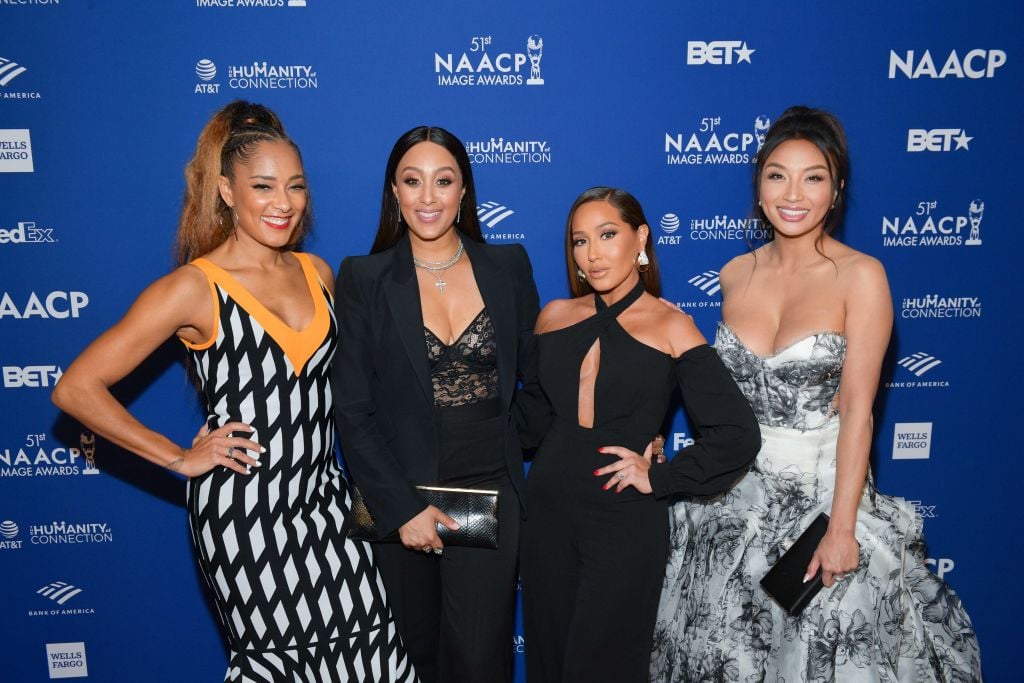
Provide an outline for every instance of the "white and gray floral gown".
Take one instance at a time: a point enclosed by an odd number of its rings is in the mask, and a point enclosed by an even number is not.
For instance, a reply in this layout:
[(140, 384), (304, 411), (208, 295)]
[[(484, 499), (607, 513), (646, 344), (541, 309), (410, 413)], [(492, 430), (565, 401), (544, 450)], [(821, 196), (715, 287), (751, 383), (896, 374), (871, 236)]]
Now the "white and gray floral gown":
[(833, 408), (846, 348), (846, 338), (835, 332), (813, 334), (766, 358), (753, 354), (726, 324), (719, 324), (715, 346), (758, 417), (764, 443), (753, 468), (730, 492), (710, 500), (678, 502), (672, 509), (672, 547), (659, 609), (650, 679), (659, 682), (766, 681), (771, 683), (893, 681), (981, 681), (979, 646), (969, 618), (954, 591), (925, 567), (922, 521), (906, 501), (877, 492), (869, 475), (859, 507), (855, 534), (862, 548), (858, 570), (816, 596), (799, 617), (790, 617), (760, 588), (759, 580), (820, 512), (830, 513), (836, 472), (835, 454), (839, 420)]

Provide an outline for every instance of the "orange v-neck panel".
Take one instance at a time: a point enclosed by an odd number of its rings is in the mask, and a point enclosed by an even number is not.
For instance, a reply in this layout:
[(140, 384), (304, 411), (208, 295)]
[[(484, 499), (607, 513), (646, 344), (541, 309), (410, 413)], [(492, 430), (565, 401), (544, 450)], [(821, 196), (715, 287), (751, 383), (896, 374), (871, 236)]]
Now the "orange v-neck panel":
[(220, 302), (213, 274), (209, 269), (204, 266), (210, 263), (205, 261), (201, 262), (194, 261), (189, 264), (201, 269), (207, 277), (207, 282), (210, 289), (213, 301), (213, 323), (211, 336), (207, 341), (197, 344), (192, 343), (180, 337), (177, 338), (188, 348), (197, 351), (205, 350), (212, 346), (215, 342), (219, 332)]
[(315, 267), (305, 253), (292, 252), (300, 263), (314, 306), (314, 316), (303, 330), (294, 330), (267, 308), (227, 271), (203, 258), (197, 259), (192, 263), (203, 269), (216, 284), (221, 287), (262, 326), (264, 330), (279, 346), (291, 362), (296, 376), (301, 375), (306, 363), (321, 346), (330, 326), (329, 312), (326, 299), (323, 294)]

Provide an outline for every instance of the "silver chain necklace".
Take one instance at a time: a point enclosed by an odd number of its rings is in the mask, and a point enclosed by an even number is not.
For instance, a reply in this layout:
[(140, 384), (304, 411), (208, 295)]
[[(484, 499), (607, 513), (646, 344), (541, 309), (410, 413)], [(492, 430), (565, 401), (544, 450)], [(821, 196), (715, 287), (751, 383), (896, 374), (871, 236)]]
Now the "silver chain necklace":
[(460, 238), (458, 249), (452, 256), (443, 261), (430, 261), (419, 259), (413, 255), (414, 266), (427, 271), (435, 278), (435, 285), (443, 295), (447, 284), (444, 278), (444, 273), (458, 262), (464, 252), (464, 244)]

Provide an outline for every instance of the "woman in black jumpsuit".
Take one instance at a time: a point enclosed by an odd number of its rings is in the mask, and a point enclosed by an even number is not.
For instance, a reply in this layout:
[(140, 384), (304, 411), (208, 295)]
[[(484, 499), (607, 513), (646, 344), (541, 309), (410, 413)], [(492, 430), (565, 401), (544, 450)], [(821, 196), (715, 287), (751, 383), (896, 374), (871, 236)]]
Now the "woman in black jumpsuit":
[[(527, 484), (528, 519), (524, 527), (521, 559), (528, 680), (532, 683), (571, 681), (628, 683), (647, 680), (653, 630), (668, 550), (668, 498), (673, 494), (709, 495), (725, 490), (741, 476), (759, 449), (759, 432), (752, 412), (719, 359), (688, 318), (660, 303), (657, 269), (642, 209), (632, 196), (620, 190), (593, 187), (578, 198), (569, 214), (566, 244), (575, 299), (551, 302), (538, 318), (535, 359), (517, 401), (526, 441), (541, 441)], [(679, 385), (690, 420), (701, 437), (669, 462), (652, 464), (650, 457), (637, 455), (660, 429), (674, 386)]]

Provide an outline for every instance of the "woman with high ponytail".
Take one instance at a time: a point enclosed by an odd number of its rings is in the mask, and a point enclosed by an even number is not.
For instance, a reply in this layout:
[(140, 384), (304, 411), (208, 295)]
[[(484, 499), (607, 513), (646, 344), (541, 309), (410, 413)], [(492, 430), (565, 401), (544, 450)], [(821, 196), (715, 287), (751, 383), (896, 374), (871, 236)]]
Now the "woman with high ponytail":
[[(296, 250), (310, 224), (309, 199), (299, 151), (274, 113), (260, 105), (236, 101), (219, 110), (203, 129), (186, 170), (186, 192), (176, 240), (177, 269), (146, 288), (121, 320), (87, 347), (66, 372), (52, 395), (55, 403), (94, 432), (149, 461), (188, 477), (187, 500), (194, 550), (218, 610), (231, 651), (225, 681), (331, 680), (363, 680), (363, 672), (375, 671), (375, 681), (416, 681), (416, 675), (396, 632), (369, 546), (347, 539), (348, 488), (335, 458), (330, 363), (338, 340), (332, 312), (334, 274), (321, 258)], [(173, 334), (184, 343), (207, 417), (205, 429), (185, 448), (137, 421), (112, 395), (108, 388), (130, 373)]]

